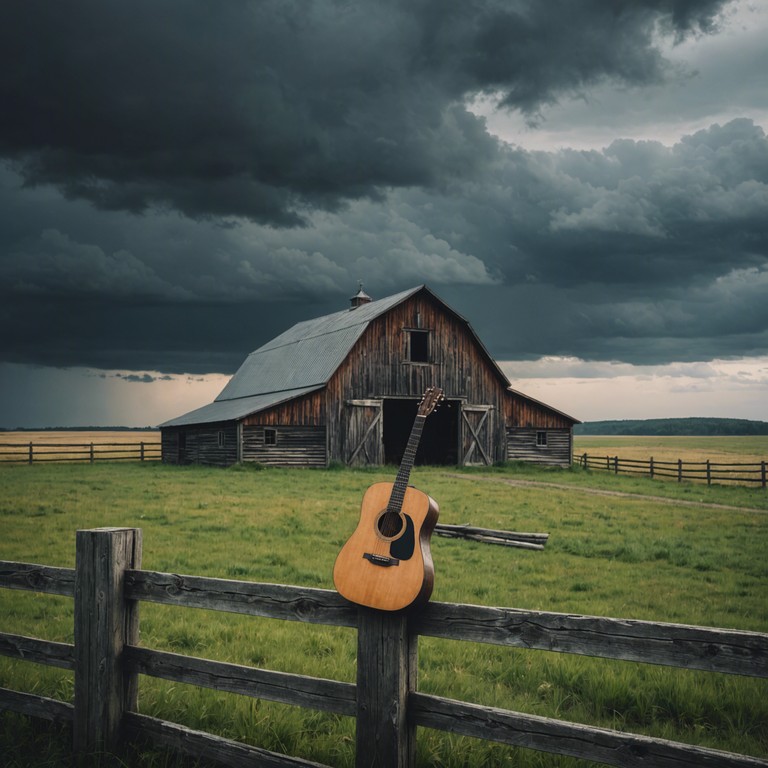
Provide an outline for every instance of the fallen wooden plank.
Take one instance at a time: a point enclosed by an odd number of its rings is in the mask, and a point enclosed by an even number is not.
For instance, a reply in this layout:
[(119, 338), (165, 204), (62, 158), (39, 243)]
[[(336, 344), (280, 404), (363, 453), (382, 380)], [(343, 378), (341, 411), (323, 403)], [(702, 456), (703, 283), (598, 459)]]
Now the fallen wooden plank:
[(475, 526), (442, 524), (438, 523), (435, 527), (434, 532), (439, 535), (447, 537), (468, 539), (493, 544), (536, 550), (543, 550), (549, 535), (545, 533), (515, 532), (482, 528)]

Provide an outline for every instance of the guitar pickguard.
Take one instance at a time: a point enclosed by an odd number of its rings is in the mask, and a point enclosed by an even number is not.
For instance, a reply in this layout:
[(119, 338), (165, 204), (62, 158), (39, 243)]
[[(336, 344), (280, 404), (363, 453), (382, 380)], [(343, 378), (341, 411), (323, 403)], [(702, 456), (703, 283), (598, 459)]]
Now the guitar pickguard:
[(408, 560), (413, 556), (415, 545), (414, 523), (411, 517), (407, 514), (403, 514), (405, 521), (405, 529), (402, 535), (390, 544), (390, 555), (399, 560)]

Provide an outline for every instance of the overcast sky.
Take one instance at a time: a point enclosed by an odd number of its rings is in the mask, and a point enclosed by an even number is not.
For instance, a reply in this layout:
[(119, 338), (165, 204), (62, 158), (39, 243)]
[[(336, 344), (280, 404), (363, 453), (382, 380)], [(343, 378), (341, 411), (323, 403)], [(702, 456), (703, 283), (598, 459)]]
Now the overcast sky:
[(349, 0), (204, 0), (71, 0), (5, 0), (0, 12), (0, 427), (159, 423), (212, 400), (248, 353), (295, 322), (345, 308), (360, 279), (374, 299), (425, 283), (470, 323), (517, 388), (584, 420), (673, 416), (733, 416), (768, 420), (768, 3), (764, 0)]

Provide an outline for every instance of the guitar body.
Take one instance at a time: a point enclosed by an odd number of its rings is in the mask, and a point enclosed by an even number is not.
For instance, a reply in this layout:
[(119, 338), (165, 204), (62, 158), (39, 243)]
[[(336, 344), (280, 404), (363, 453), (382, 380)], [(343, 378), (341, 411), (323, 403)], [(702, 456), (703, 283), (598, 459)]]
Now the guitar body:
[[(398, 518), (392, 523), (392, 514), (386, 511), (395, 484), (383, 482), (370, 485), (363, 498), (358, 525), (337, 557), (333, 573), (334, 583), (339, 593), (352, 602), (379, 610), (395, 611), (426, 602), (431, 594), (434, 581), (434, 571), (430, 548), (430, 538), (439, 514), (438, 504), (426, 494), (410, 486), (406, 488)], [(388, 514), (388, 523), (382, 522)]]

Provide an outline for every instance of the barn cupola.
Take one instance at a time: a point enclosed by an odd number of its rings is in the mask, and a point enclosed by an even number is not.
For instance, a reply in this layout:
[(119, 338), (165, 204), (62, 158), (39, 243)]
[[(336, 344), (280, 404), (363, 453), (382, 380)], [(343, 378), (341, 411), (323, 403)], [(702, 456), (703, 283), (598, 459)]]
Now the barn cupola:
[(370, 303), (372, 299), (369, 295), (364, 292), (362, 282), (358, 283), (359, 288), (358, 293), (352, 297), (351, 296), (350, 303), (351, 301), (350, 311), (351, 311), (364, 304)]

